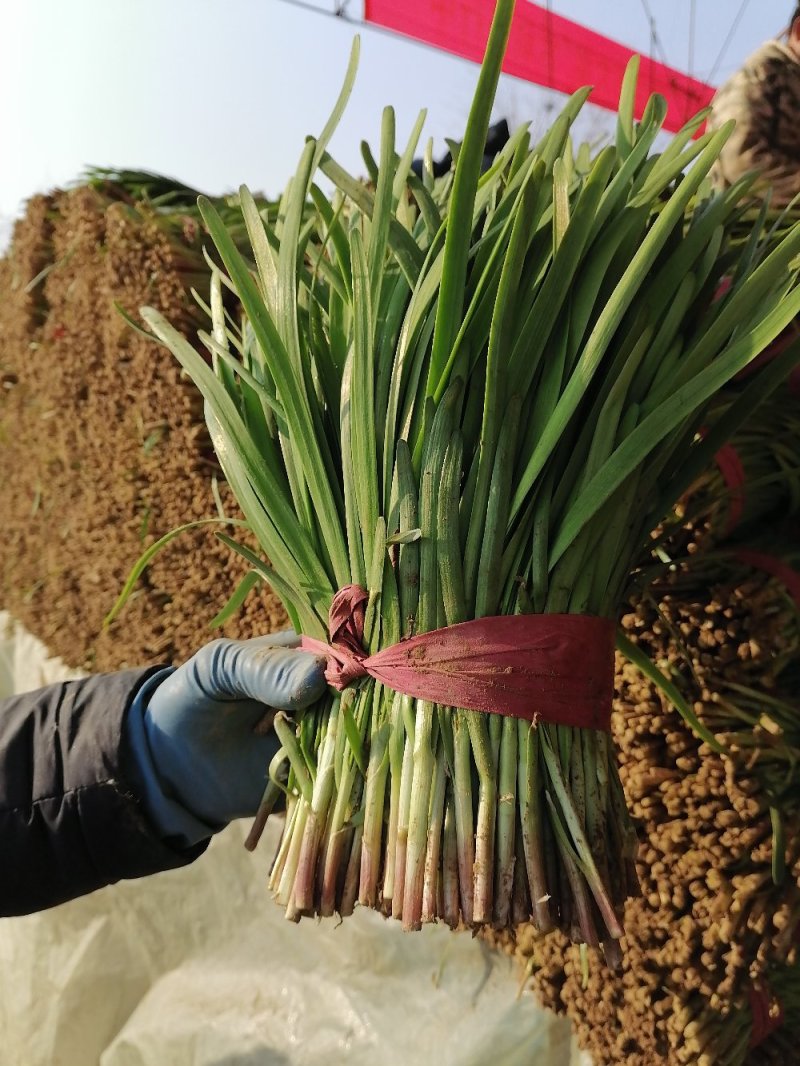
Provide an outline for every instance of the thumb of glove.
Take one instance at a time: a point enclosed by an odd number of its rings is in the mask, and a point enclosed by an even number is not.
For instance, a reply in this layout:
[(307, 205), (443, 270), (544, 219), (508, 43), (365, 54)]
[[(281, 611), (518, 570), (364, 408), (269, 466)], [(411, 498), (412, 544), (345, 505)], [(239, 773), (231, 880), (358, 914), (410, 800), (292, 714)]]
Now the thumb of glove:
[(258, 736), (253, 731), (269, 707), (291, 713), (313, 703), (325, 691), (324, 659), (286, 646), (274, 646), (260, 638), (248, 641), (217, 640), (205, 646), (157, 687), (144, 712), (144, 724), (153, 761), (166, 792), (207, 822), (218, 824), (255, 812), (264, 787), (268, 763), (280, 745), (274, 735)]
[(324, 670), (325, 659), (309, 653), (268, 643), (268, 639), (257, 638), (249, 641), (218, 640), (207, 645), (173, 675), (176, 679), (183, 669), (187, 668), (186, 684), (209, 699), (220, 701), (250, 699), (272, 708), (289, 712), (308, 706), (321, 696), (325, 688)]

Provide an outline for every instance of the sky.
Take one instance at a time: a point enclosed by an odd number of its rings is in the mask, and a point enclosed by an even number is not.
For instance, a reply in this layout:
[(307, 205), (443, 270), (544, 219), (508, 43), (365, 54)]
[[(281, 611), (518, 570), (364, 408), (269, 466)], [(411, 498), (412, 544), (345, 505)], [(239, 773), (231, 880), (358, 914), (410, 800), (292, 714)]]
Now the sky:
[[(5, 6), (0, 55), (0, 243), (29, 196), (75, 180), (87, 164), (148, 169), (177, 177), (211, 194), (233, 190), (242, 183), (273, 196), (280, 192), (298, 161), (305, 136), (321, 130), (344, 73), (353, 35), (361, 32), (361, 62), (353, 99), (331, 146), (332, 154), (355, 173), (361, 173), (359, 147), (362, 138), (377, 145), (383, 105), (396, 108), (398, 142), (408, 134), (421, 108), (429, 109), (425, 133), (442, 146), (444, 136), (460, 137), (477, 76), (477, 66), (360, 24), (361, 0), (349, 0), (346, 19), (329, 17), (336, 0), (307, 0), (308, 8), (283, 0), (28, 0)], [(551, 0), (552, 10), (699, 77), (721, 83), (762, 40), (779, 34), (793, 8), (788, 0)], [(503, 79), (494, 114), (543, 127), (560, 97), (507, 76)], [(609, 123), (604, 114), (589, 114), (584, 136), (600, 135)], [(658, 38), (653, 42), (651, 14)]]

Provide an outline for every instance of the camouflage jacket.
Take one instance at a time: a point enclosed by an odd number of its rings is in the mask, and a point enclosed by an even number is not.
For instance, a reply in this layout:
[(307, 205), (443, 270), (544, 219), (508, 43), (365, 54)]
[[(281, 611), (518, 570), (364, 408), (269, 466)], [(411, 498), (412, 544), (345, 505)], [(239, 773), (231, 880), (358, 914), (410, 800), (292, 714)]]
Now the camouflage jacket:
[(772, 206), (785, 206), (800, 190), (800, 61), (787, 46), (777, 41), (769, 41), (750, 56), (743, 67), (719, 89), (713, 100), (709, 128), (717, 128), (731, 118), (736, 120), (736, 128), (724, 148), (713, 175), (717, 186), (728, 187), (747, 171), (760, 170), (763, 181), (772, 187)]

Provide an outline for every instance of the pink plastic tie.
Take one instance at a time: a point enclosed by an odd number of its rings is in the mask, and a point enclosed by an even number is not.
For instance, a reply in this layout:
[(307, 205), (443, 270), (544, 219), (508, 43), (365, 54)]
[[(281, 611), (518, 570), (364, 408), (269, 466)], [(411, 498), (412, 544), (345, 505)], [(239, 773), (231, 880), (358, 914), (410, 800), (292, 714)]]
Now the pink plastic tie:
[(349, 585), (335, 594), (329, 614), (330, 644), (303, 636), (302, 648), (328, 657), (326, 680), (339, 691), (367, 675), (394, 691), (441, 705), (510, 716), (533, 722), (538, 720), (585, 728), (609, 730), (613, 685), (615, 624), (612, 620), (583, 615), (555, 614), (500, 616), (478, 619), (411, 637), (369, 656), (362, 645), (368, 593), (358, 586)]
[(750, 1008), (752, 1021), (751, 1035), (749, 1043), (749, 1050), (754, 1049), (764, 1043), (770, 1035), (781, 1027), (784, 1021), (784, 1014), (782, 1006), (772, 995), (768, 985), (760, 982), (755, 982), (748, 988), (748, 1004)]

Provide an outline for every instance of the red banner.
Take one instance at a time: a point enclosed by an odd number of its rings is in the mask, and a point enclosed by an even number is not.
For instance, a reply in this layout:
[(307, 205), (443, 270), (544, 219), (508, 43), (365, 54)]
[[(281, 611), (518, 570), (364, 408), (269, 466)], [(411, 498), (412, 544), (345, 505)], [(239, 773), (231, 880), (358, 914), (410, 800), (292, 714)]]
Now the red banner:
[[(570, 93), (587, 84), (594, 86), (590, 100), (593, 104), (615, 111), (618, 106), (620, 87), (626, 65), (634, 50), (527, 0), (518, 0), (503, 70), (508, 74), (564, 93)], [(476, 62), (482, 61), (496, 0), (365, 0), (365, 21), (397, 32)], [(667, 99), (669, 109), (664, 129), (675, 132), (694, 114), (709, 103), (715, 91), (713, 87), (656, 61), (642, 57), (636, 103), (637, 115), (641, 115), (649, 95), (657, 91)]]

